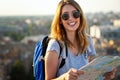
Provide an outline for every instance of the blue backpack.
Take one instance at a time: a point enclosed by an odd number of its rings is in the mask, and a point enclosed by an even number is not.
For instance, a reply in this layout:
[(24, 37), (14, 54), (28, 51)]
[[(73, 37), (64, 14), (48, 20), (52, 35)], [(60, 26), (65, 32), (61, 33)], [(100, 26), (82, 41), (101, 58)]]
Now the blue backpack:
[[(35, 79), (36, 80), (45, 80), (45, 73), (44, 70), (45, 72), (44, 65), (44, 60), (43, 60), (46, 53), (46, 48), (47, 50), (48, 43), (50, 39), (48, 36), (44, 36), (39, 42), (38, 41), (35, 47), (33, 61), (33, 71)], [(65, 60), (63, 57), (60, 63), (59, 68), (60, 68), (65, 64)], [(60, 52), (59, 59), (61, 54), (62, 48), (63, 47), (61, 47), (59, 42), (58, 41), (60, 48)], [(66, 48), (66, 57), (67, 55), (67, 46)]]

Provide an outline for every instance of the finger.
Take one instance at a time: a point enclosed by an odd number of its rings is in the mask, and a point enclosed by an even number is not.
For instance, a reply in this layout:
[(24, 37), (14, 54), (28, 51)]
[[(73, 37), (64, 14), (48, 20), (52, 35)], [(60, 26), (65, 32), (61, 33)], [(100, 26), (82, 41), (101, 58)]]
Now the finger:
[(81, 74), (77, 73), (71, 72), (70, 75), (69, 79), (72, 80), (77, 80), (80, 75)]
[(78, 74), (76, 69), (72, 68), (71, 68), (69, 72), (69, 79), (76, 80), (79, 75)]
[(86, 72), (82, 70), (77, 70), (77, 73), (79, 76), (84, 74)]
[(77, 77), (85, 73), (85, 71), (81, 70), (76, 70), (78, 69), (71, 68), (71, 71), (75, 77)]
[(72, 80), (77, 80), (77, 77), (73, 76), (70, 76), (69, 79)]

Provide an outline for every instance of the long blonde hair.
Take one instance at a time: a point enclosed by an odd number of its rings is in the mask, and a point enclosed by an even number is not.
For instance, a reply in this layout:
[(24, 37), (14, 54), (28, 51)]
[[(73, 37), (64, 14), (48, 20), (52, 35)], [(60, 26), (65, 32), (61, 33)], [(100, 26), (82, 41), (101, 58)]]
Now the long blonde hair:
[(50, 35), (53, 39), (54, 38), (59, 41), (63, 41), (66, 42), (66, 43), (69, 47), (73, 45), (67, 38), (67, 36), (64, 28), (62, 24), (61, 23), (61, 19), (60, 21), (62, 7), (67, 4), (69, 4), (73, 6), (79, 11), (80, 11), (80, 24), (77, 30), (76, 35), (77, 39), (78, 43), (77, 41), (78, 46), (80, 49), (80, 53), (84, 53), (84, 52), (86, 49), (88, 45), (89, 44), (87, 35), (86, 30), (86, 25), (87, 27), (86, 22), (86, 21), (82, 10), (78, 3), (73, 0), (61, 0), (58, 5), (56, 10), (56, 14), (55, 14), (51, 27), (51, 31)]

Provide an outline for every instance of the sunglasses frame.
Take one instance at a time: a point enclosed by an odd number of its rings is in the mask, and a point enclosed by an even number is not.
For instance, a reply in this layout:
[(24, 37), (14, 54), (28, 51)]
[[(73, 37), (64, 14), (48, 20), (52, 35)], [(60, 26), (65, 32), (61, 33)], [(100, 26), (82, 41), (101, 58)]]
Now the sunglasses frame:
[[(76, 11), (72, 12), (72, 17), (76, 19), (80, 17), (80, 15), (81, 15), (79, 11)], [(68, 20), (69, 18), (69, 13), (63, 13), (61, 16), (62, 19), (64, 20)]]

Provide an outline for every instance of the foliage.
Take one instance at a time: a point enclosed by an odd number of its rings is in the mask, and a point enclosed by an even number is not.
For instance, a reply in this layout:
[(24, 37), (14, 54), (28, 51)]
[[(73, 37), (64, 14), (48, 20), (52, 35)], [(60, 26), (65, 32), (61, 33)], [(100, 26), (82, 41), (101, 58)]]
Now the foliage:
[(19, 61), (21, 60), (16, 60), (13, 65), (11, 71), (10, 76), (11, 76), (10, 80), (26, 80), (25, 77), (26, 79), (26, 74), (24, 68), (23, 62)]
[(9, 32), (4, 35), (7, 36), (11, 37), (14, 41), (18, 41), (22, 40), (25, 36), (25, 35), (18, 32)]

